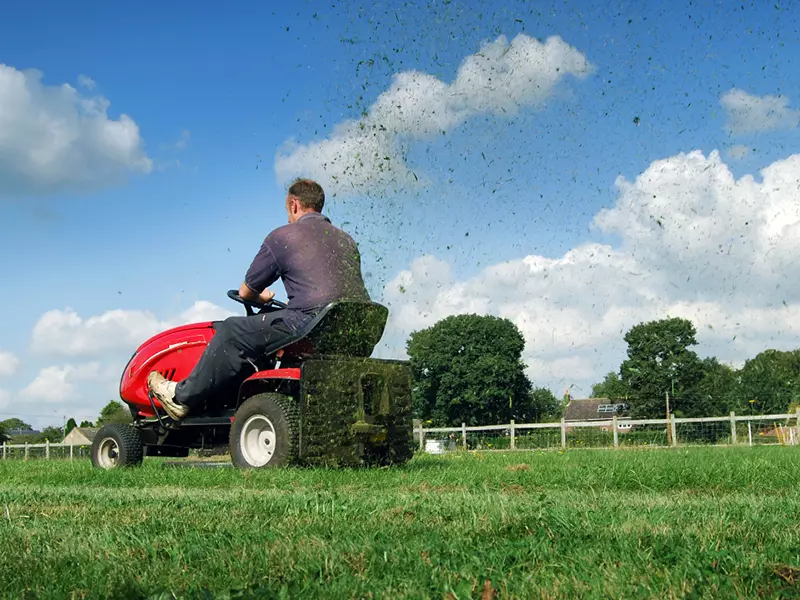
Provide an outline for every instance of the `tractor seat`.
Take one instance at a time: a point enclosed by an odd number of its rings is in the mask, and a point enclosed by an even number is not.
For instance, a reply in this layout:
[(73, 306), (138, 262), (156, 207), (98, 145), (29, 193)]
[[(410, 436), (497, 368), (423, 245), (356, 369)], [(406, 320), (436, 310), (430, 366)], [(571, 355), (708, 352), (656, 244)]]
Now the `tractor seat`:
[(315, 355), (331, 355), (368, 358), (383, 335), (387, 321), (389, 312), (387, 307), (372, 301), (355, 300), (337, 300), (327, 305), (304, 327), (293, 336), (265, 348), (265, 355), (270, 356), (283, 349), (282, 362), (293, 359), (300, 359)]

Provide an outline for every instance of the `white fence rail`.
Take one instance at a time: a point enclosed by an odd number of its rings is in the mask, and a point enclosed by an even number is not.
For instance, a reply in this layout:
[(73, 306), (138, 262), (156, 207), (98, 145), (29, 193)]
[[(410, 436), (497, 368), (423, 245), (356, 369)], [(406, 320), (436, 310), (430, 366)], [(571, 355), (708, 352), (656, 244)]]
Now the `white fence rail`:
[(776, 445), (800, 446), (800, 409), (795, 413), (760, 415), (737, 415), (732, 411), (728, 416), (678, 418), (673, 415), (662, 419), (631, 419), (614, 417), (605, 420), (571, 421), (520, 424), (513, 421), (507, 424), (452, 427), (414, 427), (414, 437), (418, 441), (419, 449), (434, 453), (456, 449), (509, 450), (586, 447), (590, 448), (648, 446), (661, 447), (699, 445)]
[[(500, 450), (514, 450), (556, 448), (562, 449), (583, 447), (592, 448), (645, 446), (660, 447), (698, 445), (775, 445), (800, 446), (800, 409), (795, 413), (760, 415), (737, 415), (732, 411), (729, 416), (711, 417), (677, 418), (672, 414), (669, 419), (628, 419), (615, 417), (605, 420), (548, 422), (544, 423), (514, 423), (480, 426), (440, 427), (414, 427), (414, 436), (418, 441), (420, 450), (432, 452), (461, 449)], [(1, 460), (20, 458), (24, 459), (85, 458), (90, 456), (90, 446), (47, 442), (32, 444), (2, 444)], [(426, 449), (426, 439), (431, 446)]]
[(17, 444), (3, 443), (0, 458), (3, 460), (15, 458), (24, 458), (24, 460), (39, 458), (49, 459), (54, 458), (67, 458), (71, 460), (90, 456), (90, 446), (86, 445), (78, 445), (46, 442), (44, 443), (29, 443)]

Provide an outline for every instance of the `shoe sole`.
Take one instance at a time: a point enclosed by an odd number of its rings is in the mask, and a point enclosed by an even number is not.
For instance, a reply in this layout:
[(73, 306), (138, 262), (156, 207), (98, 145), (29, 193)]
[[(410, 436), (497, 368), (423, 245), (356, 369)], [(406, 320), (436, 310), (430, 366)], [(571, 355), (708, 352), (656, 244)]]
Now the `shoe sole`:
[(148, 386), (148, 389), (159, 402), (162, 406), (162, 407), (172, 419), (177, 421), (183, 419), (187, 415), (188, 411), (184, 412), (183, 414), (179, 414), (172, 406), (172, 402), (166, 400), (161, 398), (160, 394)]

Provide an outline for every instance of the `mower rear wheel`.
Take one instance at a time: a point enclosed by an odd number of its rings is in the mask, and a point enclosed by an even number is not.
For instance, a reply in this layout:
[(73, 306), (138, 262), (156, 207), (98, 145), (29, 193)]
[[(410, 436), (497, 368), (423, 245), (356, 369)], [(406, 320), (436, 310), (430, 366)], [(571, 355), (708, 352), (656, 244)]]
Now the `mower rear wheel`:
[(97, 433), (92, 444), (92, 461), (94, 468), (109, 469), (120, 467), (139, 466), (143, 460), (144, 451), (140, 433), (136, 428), (124, 423), (111, 423), (103, 426)]
[(297, 458), (298, 446), (299, 420), (297, 405), (293, 399), (279, 394), (265, 393), (253, 396), (246, 400), (235, 413), (233, 423), (231, 427), (229, 444), (232, 463), (238, 468), (270, 468), (287, 466)]

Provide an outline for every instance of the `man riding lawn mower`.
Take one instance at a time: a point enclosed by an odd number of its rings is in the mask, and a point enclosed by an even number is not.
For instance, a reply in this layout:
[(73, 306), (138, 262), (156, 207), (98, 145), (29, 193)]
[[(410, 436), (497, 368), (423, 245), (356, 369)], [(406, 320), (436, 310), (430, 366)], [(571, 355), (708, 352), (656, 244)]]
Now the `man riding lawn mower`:
[[(93, 443), (92, 461), (99, 468), (141, 464), (144, 456), (188, 456), (189, 450), (229, 445), (233, 465), (246, 468), (276, 467), (292, 464), (324, 464), (337, 465), (388, 464), (408, 461), (413, 453), (410, 371), (406, 362), (369, 358), (384, 332), (389, 310), (370, 300), (361, 275), (360, 253), (353, 239), (322, 214), (325, 193), (316, 182), (297, 179), (288, 190), (286, 201), (288, 224), (273, 230), (264, 240), (238, 291), (230, 289), (228, 296), (246, 307), (246, 316), (186, 325), (157, 334), (138, 348), (123, 372), (119, 392), (133, 414), (133, 424), (108, 424), (99, 430)], [(289, 300), (288, 305), (274, 300), (274, 293), (267, 288), (281, 278)]]

